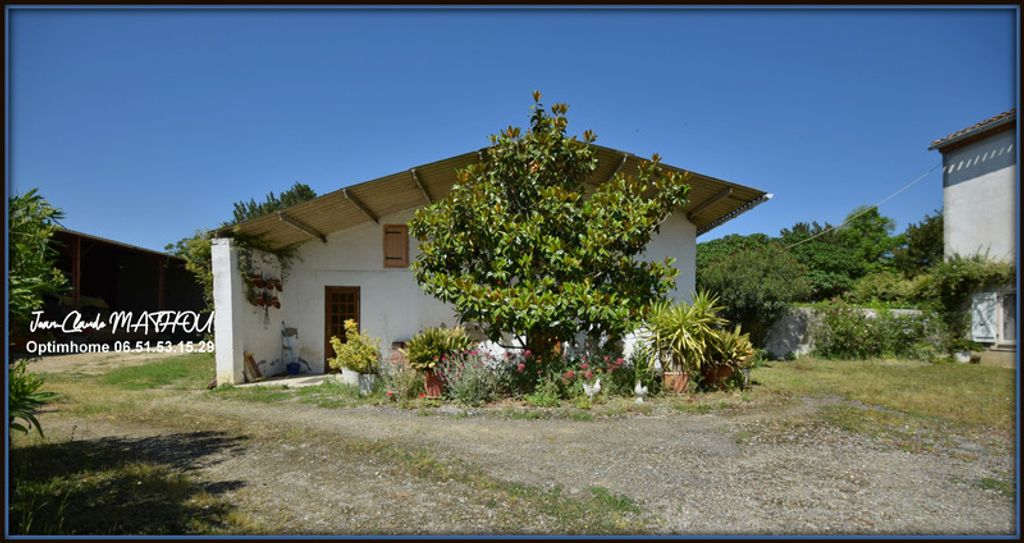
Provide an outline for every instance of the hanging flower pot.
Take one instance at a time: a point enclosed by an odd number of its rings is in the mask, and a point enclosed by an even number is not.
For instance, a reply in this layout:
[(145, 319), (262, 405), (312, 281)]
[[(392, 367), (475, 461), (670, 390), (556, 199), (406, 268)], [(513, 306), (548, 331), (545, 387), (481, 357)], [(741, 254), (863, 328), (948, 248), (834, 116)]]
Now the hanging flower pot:
[(279, 299), (275, 296), (269, 300), (268, 305), (272, 305), (274, 307), (278, 309), (280, 309), (281, 305)]
[(262, 306), (266, 305), (266, 300), (263, 294), (261, 293), (260, 293), (255, 296), (253, 303), (257, 306)]

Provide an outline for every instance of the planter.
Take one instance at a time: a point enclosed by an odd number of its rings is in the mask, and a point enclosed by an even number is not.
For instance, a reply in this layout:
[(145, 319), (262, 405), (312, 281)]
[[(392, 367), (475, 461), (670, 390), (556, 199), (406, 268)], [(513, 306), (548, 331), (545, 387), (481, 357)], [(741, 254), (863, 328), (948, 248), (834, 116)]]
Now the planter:
[(705, 386), (718, 387), (720, 386), (733, 376), (735, 372), (735, 368), (729, 365), (703, 365), (701, 372), (702, 381)]
[(424, 385), (426, 396), (432, 398), (438, 398), (442, 396), (443, 382), (439, 376), (432, 370), (427, 370), (424, 374)]
[(359, 387), (359, 377), (361, 374), (347, 368), (341, 368), (340, 381), (341, 383), (355, 387)]
[(361, 395), (367, 395), (371, 393), (376, 380), (376, 376), (372, 374), (363, 374), (347, 368), (342, 368), (340, 375), (337, 377), (337, 381), (349, 386), (358, 387)]
[(686, 372), (664, 372), (663, 377), (663, 389), (667, 392), (679, 394), (685, 392), (686, 389), (689, 383), (689, 374)]

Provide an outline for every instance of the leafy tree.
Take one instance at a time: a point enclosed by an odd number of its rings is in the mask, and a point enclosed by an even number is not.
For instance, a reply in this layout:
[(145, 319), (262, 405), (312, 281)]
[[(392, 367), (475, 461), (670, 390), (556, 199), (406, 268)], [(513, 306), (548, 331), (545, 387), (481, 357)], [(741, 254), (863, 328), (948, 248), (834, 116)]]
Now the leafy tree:
[(567, 136), (567, 104), (554, 104), (549, 113), (541, 106), (539, 93), (534, 93), (535, 103), (527, 132), (511, 126), (493, 137), (482, 161), (457, 172), (458, 180), (447, 198), (417, 211), (410, 225), (412, 234), (419, 240), (421, 253), (412, 266), (417, 279), (424, 291), (454, 305), (463, 322), (477, 322), (494, 341), (506, 334), (525, 338), (529, 349), (545, 358), (560, 340), (570, 340), (582, 330), (592, 338), (618, 338), (631, 329), (644, 310), (671, 290), (676, 271), (672, 261), (644, 262), (637, 259), (670, 211), (684, 205), (689, 191), (683, 175), (659, 168), (657, 155), (640, 166), (637, 176), (617, 175), (585, 198), (584, 185), (598, 165), (593, 133), (587, 130), (581, 139)]
[(32, 312), (42, 307), (44, 295), (59, 293), (66, 287), (66, 278), (55, 265), (57, 253), (50, 240), (57, 229), (56, 222), (64, 217), (62, 211), (52, 206), (35, 188), (21, 195), (10, 197), (9, 202), (9, 314), (15, 329), (20, 329), (29, 322)]
[(811, 284), (807, 277), (807, 268), (778, 241), (771, 241), (763, 233), (749, 236), (730, 236), (698, 245), (697, 290), (706, 290), (717, 295), (725, 310), (722, 315), (732, 322), (740, 323), (745, 331), (750, 333), (751, 341), (756, 345), (762, 344), (770, 326), (790, 303), (807, 298), (811, 292)]
[(864, 276), (857, 280), (852, 287), (846, 294), (846, 298), (851, 302), (865, 304), (880, 302), (908, 302), (913, 299), (916, 287), (914, 281), (895, 271), (887, 270), (881, 270)]
[(808, 270), (808, 277), (812, 283), (812, 300), (829, 299), (849, 291), (857, 280), (871, 272), (890, 267), (893, 249), (899, 241), (889, 235), (894, 227), (893, 219), (881, 216), (875, 207), (864, 213), (864, 208), (858, 208), (848, 215), (844, 225), (838, 229), (829, 224), (809, 223), (798, 223), (789, 229), (782, 229), (780, 239)]
[(944, 250), (943, 216), (941, 210), (936, 210), (933, 214), (927, 215), (919, 222), (910, 224), (902, 235), (901, 242), (893, 251), (893, 263), (896, 269), (903, 273), (907, 277), (912, 277), (922, 273), (943, 260)]
[(306, 184), (295, 182), (291, 188), (281, 193), (280, 198), (271, 191), (262, 202), (257, 203), (254, 199), (234, 203), (233, 222), (228, 224), (238, 224), (250, 219), (268, 214), (317, 197), (316, 192)]
[[(173, 244), (166, 244), (165, 250), (186, 260), (185, 266), (203, 287), (207, 308), (213, 308), (213, 280), (211, 254), (212, 241), (208, 232), (197, 230), (193, 236), (184, 238)], [(278, 197), (272, 192), (268, 194), (263, 202), (258, 203), (251, 199), (247, 202), (243, 201), (235, 203), (232, 221), (224, 222), (223, 226), (230, 226), (247, 220), (278, 211), (316, 197), (315, 191), (307, 185), (297, 182)]]
[(700, 290), (700, 271), (705, 267), (716, 261), (743, 251), (757, 249), (771, 242), (771, 238), (762, 232), (748, 235), (731, 234), (720, 238), (697, 244), (696, 251), (696, 266), (698, 274), (698, 290)]

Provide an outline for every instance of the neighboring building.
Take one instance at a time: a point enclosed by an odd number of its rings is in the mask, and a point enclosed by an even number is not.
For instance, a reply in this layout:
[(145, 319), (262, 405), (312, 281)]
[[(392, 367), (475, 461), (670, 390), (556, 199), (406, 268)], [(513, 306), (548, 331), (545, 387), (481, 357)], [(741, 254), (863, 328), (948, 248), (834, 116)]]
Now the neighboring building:
[[(932, 143), (929, 149), (939, 151), (943, 158), (943, 196), (944, 252), (947, 258), (956, 254), (966, 256), (981, 254), (997, 260), (1016, 262), (1018, 185), (1016, 162), (1017, 148), (1016, 111), (1010, 110), (953, 133)], [(972, 340), (998, 347), (1014, 348), (1016, 344), (1016, 293), (1014, 284), (999, 290), (974, 294), (972, 304)]]
[[(345, 188), (218, 232), (212, 250), (214, 280), (217, 377), (219, 384), (243, 382), (243, 353), (251, 353), (264, 374), (282, 373), (282, 327), (298, 329), (300, 358), (309, 364), (308, 372), (324, 372), (326, 357), (331, 356), (329, 337), (342, 334), (342, 323), (349, 318), (357, 320), (362, 330), (381, 339), (384, 350), (394, 342), (405, 341), (425, 327), (457, 324), (454, 308), (423, 293), (408, 265), (417, 257), (417, 242), (408, 235), (407, 223), (417, 209), (445, 197), (455, 182), (455, 171), (479, 160), (479, 152), (471, 152)], [(690, 204), (664, 222), (659, 233), (651, 242), (644, 257), (652, 260), (675, 256), (680, 267), (673, 298), (689, 297), (695, 285), (696, 237), (770, 198), (766, 192), (691, 172)], [(228, 236), (259, 236), (274, 249), (297, 245), (297, 257), (287, 272), (282, 289), (262, 288), (243, 278), (243, 273), (257, 273), (277, 280), (282, 273), (275, 259), (244, 253)], [(635, 173), (640, 160), (630, 154), (598, 146), (599, 165), (589, 182), (593, 187), (610, 179), (618, 172)]]
[[(78, 309), (84, 316), (106, 315), (113, 311), (152, 312), (162, 310), (180, 310), (205, 311), (202, 287), (184, 266), (184, 259), (168, 254), (67, 229), (60, 229), (55, 232), (52, 243), (58, 254), (55, 265), (68, 277), (69, 290), (58, 299), (47, 299), (47, 309), (56, 311), (57, 315)], [(124, 333), (115, 337), (103, 338), (101, 334), (88, 334), (90, 342), (102, 339), (184, 339), (184, 336), (167, 337)]]

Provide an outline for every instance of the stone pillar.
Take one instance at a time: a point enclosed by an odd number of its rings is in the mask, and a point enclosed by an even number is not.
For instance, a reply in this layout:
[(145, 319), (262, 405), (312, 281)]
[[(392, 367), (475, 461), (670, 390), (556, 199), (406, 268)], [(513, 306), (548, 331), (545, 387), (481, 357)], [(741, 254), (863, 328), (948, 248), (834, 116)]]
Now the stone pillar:
[(229, 238), (217, 238), (212, 240), (211, 254), (213, 278), (216, 373), (218, 386), (229, 384), (239, 384), (244, 382), (243, 370), (244, 364), (242, 338), (242, 319), (245, 301), (241, 275), (239, 271), (237, 250)]

